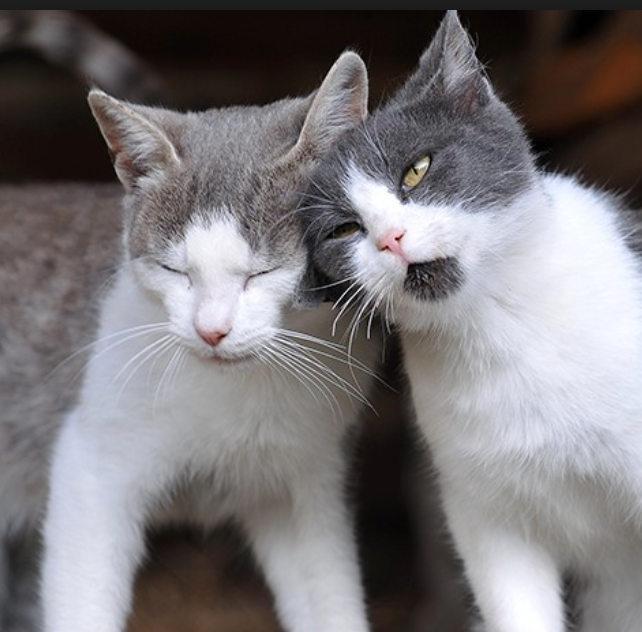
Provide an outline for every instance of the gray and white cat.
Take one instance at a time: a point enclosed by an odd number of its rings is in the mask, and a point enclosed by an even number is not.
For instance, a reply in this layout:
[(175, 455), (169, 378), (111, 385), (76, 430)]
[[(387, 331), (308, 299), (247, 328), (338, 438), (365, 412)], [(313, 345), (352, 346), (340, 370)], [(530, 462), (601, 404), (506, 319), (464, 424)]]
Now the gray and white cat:
[(639, 632), (642, 628), (642, 271), (633, 215), (619, 198), (585, 185), (577, 178), (546, 172), (539, 167), (522, 124), (495, 92), (455, 11), (448, 11), (416, 70), (389, 101), (344, 137), (320, 167), (303, 208), (312, 260), (324, 282), (343, 281), (347, 290), (339, 302), (360, 296), (369, 309), (377, 308), (400, 332), (405, 365), (419, 430), (435, 464), (448, 524), (488, 632), (561, 632), (572, 625), (565, 613), (564, 582), (570, 575), (579, 585), (577, 630), (584, 632)]
[(366, 631), (368, 623), (345, 479), (349, 464), (349, 446), (379, 357), (378, 345), (364, 333), (352, 338), (350, 355), (337, 343), (325, 342), (336, 315), (328, 304), (313, 308), (306, 295), (306, 252), (294, 208), (309, 170), (345, 129), (363, 117), (367, 99), (365, 67), (358, 55), (349, 51), (340, 56), (317, 91), (307, 97), (289, 98), (262, 106), (233, 107), (186, 113), (126, 103), (94, 88), (88, 101), (111, 153), (120, 184), (0, 186), (0, 537), (4, 543), (43, 524), (44, 546), (41, 589), (45, 632), (119, 632), (124, 630), (132, 602), (132, 581), (144, 553), (146, 526), (188, 520), (208, 528), (231, 519), (245, 532), (274, 594), (278, 614), (286, 631)]

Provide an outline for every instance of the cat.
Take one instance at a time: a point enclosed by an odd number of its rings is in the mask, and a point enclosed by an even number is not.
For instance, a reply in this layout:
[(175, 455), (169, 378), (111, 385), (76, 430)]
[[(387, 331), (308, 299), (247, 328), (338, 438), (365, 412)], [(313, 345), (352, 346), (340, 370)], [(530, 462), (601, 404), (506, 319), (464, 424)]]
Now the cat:
[[(366, 311), (377, 309), (400, 338), (419, 439), (434, 464), (448, 526), (474, 598), (479, 627), (490, 632), (561, 632), (572, 626), (582, 632), (639, 632), (642, 626), (642, 282), (639, 215), (627, 205), (624, 195), (586, 184), (580, 176), (541, 167), (526, 128), (494, 86), (455, 10), (447, 11), (416, 68), (388, 100), (345, 135), (317, 167), (300, 209), (311, 260), (322, 283), (341, 283), (329, 298), (337, 305), (360, 301)], [(566, 603), (565, 582), (576, 586), (575, 602)], [(576, 620), (566, 615), (569, 606), (577, 607)]]
[(45, 632), (121, 632), (132, 608), (132, 580), (144, 554), (146, 528), (188, 521), (208, 529), (232, 520), (246, 536), (272, 592), (279, 621), (290, 632), (315, 629), (363, 632), (369, 627), (347, 483), (351, 449), (381, 355), (374, 332), (361, 332), (344, 345), (325, 341), (337, 315), (307, 290), (306, 254), (294, 207), (308, 172), (346, 129), (362, 118), (368, 95), (365, 66), (355, 51), (341, 54), (317, 90), (305, 97), (290, 97), (271, 103), (186, 112), (122, 101), (95, 87), (87, 99), (111, 155), (119, 182), (9, 185), (0, 186), (0, 454), (0, 540), (7, 543), (20, 534), (42, 531), (43, 549), (40, 587)]
[(69, 10), (0, 10), (0, 54), (26, 52), (63, 69), (83, 86), (99, 87), (114, 96), (142, 103), (167, 102), (168, 97), (164, 82), (156, 71), (138, 55), (117, 39), (104, 32), (80, 13)]

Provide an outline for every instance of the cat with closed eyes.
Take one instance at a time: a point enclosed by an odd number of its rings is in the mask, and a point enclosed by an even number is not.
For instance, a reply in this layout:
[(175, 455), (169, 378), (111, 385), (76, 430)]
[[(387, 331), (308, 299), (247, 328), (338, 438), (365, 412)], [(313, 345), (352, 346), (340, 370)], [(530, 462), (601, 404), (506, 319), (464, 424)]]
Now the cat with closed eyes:
[(87, 99), (111, 154), (120, 184), (3, 185), (0, 190), (0, 536), (6, 546), (22, 533), (43, 529), (41, 593), (45, 632), (123, 632), (131, 609), (134, 575), (145, 553), (145, 531), (151, 526), (190, 522), (208, 529), (232, 520), (245, 535), (274, 594), (277, 613), (285, 631), (366, 632), (368, 625), (346, 481), (351, 443), (380, 354), (377, 343), (362, 333), (352, 337), (349, 354), (337, 342), (327, 342), (336, 315), (329, 304), (314, 306), (306, 285), (306, 253), (294, 206), (309, 170), (347, 128), (362, 118), (367, 101), (365, 67), (357, 53), (343, 53), (314, 93), (261, 106), (239, 106), (187, 113), (129, 103), (93, 88)]
[[(619, 196), (587, 185), (579, 177), (550, 172), (540, 167), (523, 125), (494, 89), (456, 12), (448, 10), (417, 68), (395, 94), (344, 138), (320, 164), (302, 208), (311, 258), (323, 282), (343, 282), (348, 290), (339, 299), (360, 298), (399, 331), (417, 427), (435, 467), (447, 521), (482, 619), (481, 626), (489, 632), (590, 632), (639, 632), (642, 625), (642, 264), (638, 238), (640, 221)], [(565, 582), (574, 584), (574, 616), (566, 615)]]

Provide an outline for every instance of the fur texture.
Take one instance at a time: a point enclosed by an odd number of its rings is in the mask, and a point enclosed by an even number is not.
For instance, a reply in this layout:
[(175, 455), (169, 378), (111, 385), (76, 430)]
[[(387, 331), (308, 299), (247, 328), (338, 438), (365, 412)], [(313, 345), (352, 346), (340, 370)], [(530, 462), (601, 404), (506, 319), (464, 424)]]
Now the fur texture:
[(538, 167), (522, 125), (495, 92), (455, 11), (448, 12), (414, 73), (396, 95), (342, 140), (317, 171), (303, 213), (313, 263), (324, 282), (343, 282), (339, 303), (361, 299), (400, 331), (418, 427), (435, 464), (448, 524), (488, 632), (561, 632), (569, 628), (563, 594), (567, 577), (577, 586), (578, 629), (582, 632), (639, 632), (642, 613), (642, 273), (635, 238), (637, 218), (615, 197), (589, 187), (576, 178), (549, 173)]
[(147, 526), (188, 521), (209, 528), (231, 519), (247, 536), (274, 594), (279, 617), (288, 631), (368, 629), (345, 477), (349, 466), (349, 447), (378, 357), (377, 344), (363, 335), (352, 340), (350, 356), (340, 344), (325, 342), (335, 316), (328, 304), (315, 308), (306, 287), (306, 256), (300, 228), (292, 211), (309, 170), (344, 131), (364, 115), (368, 93), (363, 62), (352, 51), (341, 55), (316, 93), (269, 104), (185, 113), (127, 103), (96, 89), (89, 93), (90, 106), (112, 155), (122, 187), (89, 185), (4, 187), (0, 191), (3, 248), (0, 309), (2, 353), (0, 443), (0, 534), (4, 541), (28, 529), (38, 529), (44, 510), (42, 590), (45, 632), (117, 632), (126, 629), (135, 571), (143, 556)]

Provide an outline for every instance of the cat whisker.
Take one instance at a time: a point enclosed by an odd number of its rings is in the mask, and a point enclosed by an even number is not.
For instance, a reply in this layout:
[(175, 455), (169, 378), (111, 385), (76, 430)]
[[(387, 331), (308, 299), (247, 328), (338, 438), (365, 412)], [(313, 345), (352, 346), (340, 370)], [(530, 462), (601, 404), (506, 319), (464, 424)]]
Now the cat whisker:
[[(342, 281), (337, 281), (328, 283), (323, 285), (306, 288), (305, 292), (306, 291), (316, 291), (320, 290), (327, 289), (339, 286), (345, 283), (346, 281), (344, 280), (340, 280)], [(336, 301), (335, 304), (336, 306)]]
[[(371, 145), (384, 166), (388, 166), (388, 161), (385, 153), (379, 141), (374, 138), (371, 134), (367, 126), (362, 124), (356, 128), (362, 135), (366, 139), (367, 143)], [(344, 173), (348, 173), (347, 169)]]
[[(376, 310), (379, 301), (377, 297), (382, 295), (385, 288), (385, 280), (382, 278), (368, 294), (362, 302), (359, 308), (355, 313), (352, 319), (349, 327), (348, 352), (351, 353), (352, 347), (358, 331), (359, 324), (363, 318), (364, 314), (368, 312), (368, 307), (372, 304), (372, 311)], [(370, 335), (368, 330), (367, 336), (369, 339)]]
[(326, 373), (315, 365), (306, 355), (295, 349), (288, 349), (286, 345), (281, 345), (279, 350), (283, 357), (287, 358), (291, 364), (310, 378), (311, 382), (314, 382), (319, 390), (326, 394), (326, 399), (335, 413), (341, 409), (338, 401), (331, 387), (331, 385), (340, 390), (344, 390), (340, 384), (333, 381), (330, 376), (332, 372)]
[[(167, 394), (167, 390), (174, 379), (179, 373), (184, 361), (187, 352), (183, 346), (178, 343), (175, 339), (171, 339), (170, 343), (164, 349), (157, 353), (154, 362), (158, 359), (163, 351), (169, 351), (174, 346), (174, 350), (166, 364), (157, 385), (154, 397), (154, 409), (160, 400)], [(153, 365), (150, 369), (150, 374), (153, 370)]]
[(393, 292), (389, 291), (385, 293), (385, 301), (384, 320), (386, 327), (387, 332), (390, 333), (392, 332), (391, 324), (394, 320), (394, 315)]
[(120, 383), (117, 399), (118, 400), (132, 378), (145, 363), (152, 357), (170, 347), (175, 341), (171, 334), (167, 334), (148, 344), (130, 358), (119, 370), (112, 378), (112, 384)]
[(273, 366), (279, 366), (289, 374), (309, 392), (316, 405), (320, 405), (318, 397), (318, 392), (322, 395), (331, 408), (336, 417), (335, 405), (336, 405), (336, 397), (334, 403), (329, 397), (328, 392), (332, 395), (330, 389), (324, 384), (310, 375), (304, 369), (301, 365), (301, 361), (296, 361), (282, 353), (281, 345), (271, 343), (264, 348), (261, 356), (264, 361), (266, 357), (270, 358)]
[(376, 300), (375, 300), (373, 305), (370, 311), (370, 315), (368, 319), (367, 326), (367, 334), (366, 332), (367, 339), (371, 339), (373, 319), (378, 311), (379, 306), (382, 300), (381, 296)]
[[(328, 348), (336, 354), (326, 352), (308, 345), (300, 345), (301, 349), (327, 358), (348, 366), (356, 369), (380, 382), (384, 387), (391, 388), (377, 373), (355, 357), (349, 353), (343, 344), (335, 343), (306, 334), (302, 334), (291, 330), (281, 330), (278, 335), (297, 339), (301, 339), (307, 342)], [(358, 383), (356, 377), (353, 373), (354, 380)]]
[[(94, 340), (75, 351), (58, 364), (44, 377), (44, 381), (51, 379), (59, 371), (75, 359), (84, 354), (97, 350), (94, 359), (120, 345), (128, 342), (140, 336), (155, 334), (167, 328), (167, 323), (153, 323), (129, 328), (106, 335)], [(79, 378), (86, 368), (87, 362), (71, 378), (69, 386)], [(99, 346), (109, 341), (114, 341), (100, 350)]]
[[(337, 309), (341, 305), (337, 314), (333, 322), (331, 331), (333, 336), (335, 336), (338, 322), (350, 307), (352, 305), (356, 302), (359, 297), (365, 294), (365, 290), (362, 287), (358, 285), (357, 281), (353, 281), (333, 305), (333, 309)], [(341, 304), (342, 299), (347, 296), (346, 300)], [(348, 294), (351, 290), (355, 290), (349, 296)]]
[(373, 296), (366, 296), (357, 309), (356, 309), (348, 329), (349, 333), (347, 346), (349, 354), (352, 354), (352, 350), (355, 339), (358, 333), (359, 326), (363, 317), (363, 315), (366, 311), (368, 306), (373, 300)]
[(339, 308), (341, 302), (344, 298), (358, 283), (358, 277), (348, 277), (338, 282), (338, 284), (348, 284), (345, 289), (342, 293), (335, 301), (332, 307), (333, 311)]
[[(316, 227), (319, 222), (323, 221), (325, 223), (321, 227), (315, 230), (315, 233), (322, 234), (326, 232), (325, 226), (330, 224), (330, 220), (321, 216), (317, 216), (307, 227), (303, 234), (303, 239), (305, 240), (310, 232)], [(318, 208), (316, 207), (306, 207), (309, 209)]]
[[(320, 360), (315, 359), (308, 354), (311, 353), (337, 362), (348, 366), (352, 369), (356, 367), (371, 377), (377, 377), (376, 373), (371, 370), (360, 362), (356, 362), (353, 357), (348, 354), (344, 357), (335, 355), (289, 340), (282, 338), (278, 338), (279, 342), (299, 351), (303, 355), (317, 366), (330, 373), (338, 380), (351, 388), (357, 389), (343, 378), (335, 373), (333, 370)], [(358, 383), (358, 381), (355, 376), (355, 382)], [(363, 395), (360, 390), (359, 393), (362, 397)]]
[[(281, 346), (282, 351), (286, 348), (299, 359), (307, 364), (307, 368), (352, 398), (354, 398), (372, 408), (369, 401), (358, 387), (352, 384), (339, 375), (321, 360), (314, 357), (310, 353), (348, 365), (352, 369), (354, 365), (350, 356), (342, 357), (298, 343), (283, 336), (286, 333), (284, 329), (276, 340)], [(364, 365), (359, 365), (360, 369), (372, 377), (377, 376)], [(343, 347), (333, 347), (334, 351), (346, 352)], [(317, 343), (325, 342), (310, 336)], [(356, 377), (354, 382), (358, 384)]]

